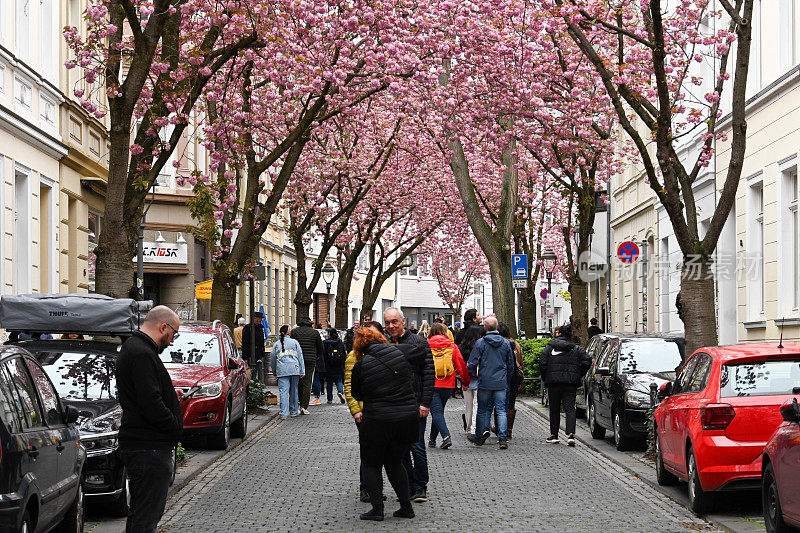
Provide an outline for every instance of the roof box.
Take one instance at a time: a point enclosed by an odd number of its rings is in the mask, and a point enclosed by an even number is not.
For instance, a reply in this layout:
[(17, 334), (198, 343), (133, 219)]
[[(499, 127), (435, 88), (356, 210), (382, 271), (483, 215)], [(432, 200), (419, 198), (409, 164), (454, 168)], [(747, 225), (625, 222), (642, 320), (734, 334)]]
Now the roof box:
[(23, 295), (3, 295), (0, 299), (0, 327), (8, 331), (24, 331), (34, 333), (71, 333), (117, 335), (129, 335), (138, 330), (148, 312), (153, 306), (153, 301), (138, 301), (131, 299), (116, 299), (102, 294), (27, 294)]

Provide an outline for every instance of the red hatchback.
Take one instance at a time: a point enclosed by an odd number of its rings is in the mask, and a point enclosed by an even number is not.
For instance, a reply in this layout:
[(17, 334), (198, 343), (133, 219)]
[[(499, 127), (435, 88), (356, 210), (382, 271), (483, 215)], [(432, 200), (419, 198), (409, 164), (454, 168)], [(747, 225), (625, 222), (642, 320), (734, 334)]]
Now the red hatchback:
[[(784, 422), (776, 431), (766, 446), (762, 461), (763, 472), (762, 483), (762, 493), (763, 511), (766, 529), (770, 533), (779, 533), (793, 531), (792, 527), (800, 528), (800, 407), (796, 398), (785, 403), (780, 409)], [(800, 385), (794, 391), (800, 396)]]
[(170, 375), (181, 403), (185, 436), (206, 436), (211, 447), (226, 450), (231, 436), (244, 438), (247, 427), (246, 404), (246, 394), (247, 380), (245, 364), (238, 354), (229, 328), (216, 320), (214, 323), (202, 322), (188, 322), (181, 325), (173, 343), (162, 352), (160, 357)]
[(654, 419), (657, 477), (661, 485), (672, 484), (679, 478), (688, 482), (688, 491), (692, 510), (698, 513), (706, 512), (712, 506), (715, 492), (760, 487), (762, 467), (761, 458), (767, 441), (782, 421), (778, 407), (790, 398), (800, 382), (800, 344), (786, 344), (782, 349), (772, 343), (727, 346), (701, 349), (695, 352), (679, 372), (675, 382), (664, 384), (658, 395), (664, 400), (656, 409)]

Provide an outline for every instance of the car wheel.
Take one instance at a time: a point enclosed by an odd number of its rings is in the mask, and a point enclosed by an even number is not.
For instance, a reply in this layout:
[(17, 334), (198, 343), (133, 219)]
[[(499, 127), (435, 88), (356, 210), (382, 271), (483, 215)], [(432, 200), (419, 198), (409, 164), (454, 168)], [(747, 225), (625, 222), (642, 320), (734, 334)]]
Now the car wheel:
[(660, 439), (660, 436), (656, 427), (654, 430), (655, 436), (654, 436), (656, 456), (656, 471), (658, 484), (662, 486), (668, 486), (675, 485), (677, 481), (677, 477), (673, 474), (665, 469), (663, 461), (663, 457)]
[(210, 447), (214, 449), (225, 450), (227, 449), (229, 443), (231, 430), (231, 424), (230, 420), (231, 412), (230, 404), (228, 404), (225, 409), (224, 414), (225, 412), (223, 424), (218, 433), (208, 438)]
[(703, 490), (699, 478), (699, 473), (695, 456), (691, 446), (688, 451), (687, 471), (688, 475), (688, 491), (690, 503), (690, 509), (698, 515), (706, 513), (712, 508), (713, 502), (713, 494)]
[(235, 421), (232, 425), (231, 430), (231, 434), (233, 437), (240, 438), (244, 439), (247, 434), (247, 426), (248, 422), (247, 417), (247, 413), (246, 409), (244, 409), (241, 417)]
[(128, 515), (131, 497), (129, 487), (129, 479), (126, 470), (123, 470), (123, 476), (122, 491), (116, 500), (112, 504), (111, 512), (116, 516), (125, 517)]
[(784, 533), (792, 531), (784, 522), (779, 496), (778, 487), (775, 478), (774, 470), (771, 463), (767, 463), (762, 479), (762, 503), (764, 520), (767, 532), (772, 533)]
[(614, 410), (612, 417), (613, 421), (613, 437), (615, 446), (618, 451), (626, 451), (630, 446), (629, 439), (622, 434), (622, 429), (621, 416), (619, 410)]
[(587, 417), (588, 417), (588, 422), (592, 438), (597, 439), (604, 439), (606, 431), (605, 428), (601, 426), (597, 423), (596, 416), (595, 406), (593, 402), (590, 402), (589, 405)]
[(62, 533), (82, 533), (84, 529), (84, 494), (82, 484), (79, 482), (76, 496), (65, 516), (55, 531)]

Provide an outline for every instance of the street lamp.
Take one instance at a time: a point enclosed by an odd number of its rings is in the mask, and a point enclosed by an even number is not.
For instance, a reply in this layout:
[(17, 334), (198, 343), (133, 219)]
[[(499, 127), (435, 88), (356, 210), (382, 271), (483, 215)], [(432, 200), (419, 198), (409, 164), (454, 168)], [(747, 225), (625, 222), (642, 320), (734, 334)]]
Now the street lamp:
[[(551, 286), (553, 273), (555, 269), (557, 257), (555, 253), (550, 249), (546, 249), (542, 256), (544, 268), (546, 272), (548, 284), (548, 298), (553, 299)], [(549, 331), (552, 332), (552, 318), (549, 318)]]
[(328, 323), (330, 323), (330, 299), (331, 285), (336, 271), (331, 264), (326, 262), (322, 269), (322, 277), (326, 284), (327, 300), (327, 314), (326, 318)]

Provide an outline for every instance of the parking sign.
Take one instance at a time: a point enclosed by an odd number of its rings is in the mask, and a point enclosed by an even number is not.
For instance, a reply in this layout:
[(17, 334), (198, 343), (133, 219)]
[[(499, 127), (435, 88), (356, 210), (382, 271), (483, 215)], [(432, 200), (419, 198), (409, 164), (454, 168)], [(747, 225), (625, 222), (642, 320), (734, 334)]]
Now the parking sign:
[(512, 279), (528, 279), (528, 263), (526, 254), (513, 254), (512, 257)]

